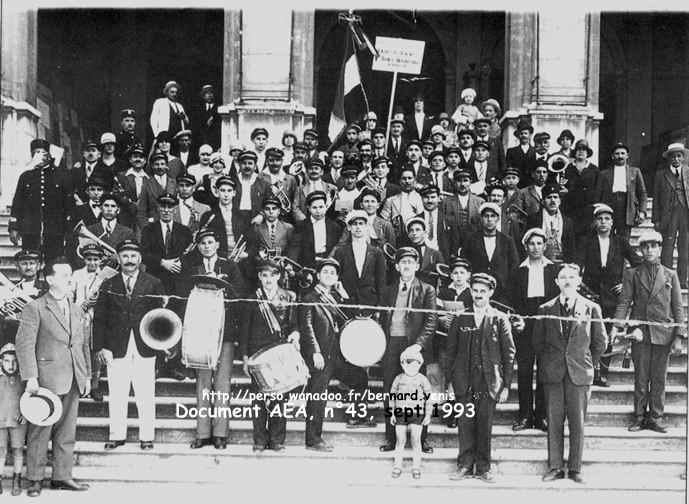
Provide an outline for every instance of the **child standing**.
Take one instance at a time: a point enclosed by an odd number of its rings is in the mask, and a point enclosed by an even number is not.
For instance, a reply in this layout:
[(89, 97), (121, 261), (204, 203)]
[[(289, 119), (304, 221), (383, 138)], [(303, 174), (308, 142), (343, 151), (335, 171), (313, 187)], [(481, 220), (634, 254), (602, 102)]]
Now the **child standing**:
[[(16, 496), (21, 495), (22, 487), (21, 474), (23, 463), (23, 449), (26, 436), (27, 424), (20, 414), (19, 402), (23, 389), (19, 375), (15, 347), (13, 343), (6, 343), (0, 350), (0, 469), (4, 467), (6, 458), (8, 441), (9, 440), (13, 455), (13, 474), (11, 495)], [(0, 493), (2, 493), (1, 471), (0, 473)]]
[[(412, 475), (414, 479), (419, 479), (421, 475), (420, 467), (421, 463), (421, 436), (422, 426), (429, 425), (431, 418), (431, 412), (430, 401), (425, 400), (426, 394), (431, 394), (431, 386), (429, 380), (419, 372), (423, 362), (423, 357), (421, 353), (412, 349), (406, 349), (400, 356), (400, 362), (404, 372), (398, 375), (393, 382), (390, 392), (391, 396), (390, 406), (392, 411), (391, 424), (395, 426), (396, 438), (396, 444), (392, 477), (397, 478), (403, 473), (401, 468), (408, 431), (411, 431), (412, 459)], [(395, 417), (395, 411), (401, 407), (403, 412), (407, 408), (411, 408), (414, 413), (411, 417), (405, 416)]]

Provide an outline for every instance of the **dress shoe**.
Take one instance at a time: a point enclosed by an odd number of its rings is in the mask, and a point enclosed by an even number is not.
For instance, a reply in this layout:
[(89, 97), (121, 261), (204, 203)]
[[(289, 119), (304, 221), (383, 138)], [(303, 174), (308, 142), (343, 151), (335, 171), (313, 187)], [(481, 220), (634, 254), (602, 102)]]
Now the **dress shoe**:
[(272, 444), (274, 445), (270, 445), (269, 448), (270, 449), (277, 452), (285, 451), (286, 448), (284, 444)]
[(27, 492), (28, 497), (36, 497), (40, 496), (42, 489), (42, 481), (29, 480), (29, 484)]
[(254, 452), (263, 452), (266, 448), (266, 446), (264, 445), (260, 445), (254, 444), (252, 450)]
[(458, 425), (457, 418), (453, 415), (451, 415), (446, 421), (446, 426), (451, 429), (456, 429)]
[(17, 496), (21, 494), (22, 490), (22, 479), (21, 474), (17, 473), (16, 472), (13, 476), (12, 483), (11, 495), (13, 496)]
[(633, 422), (628, 426), (628, 431), (633, 432), (637, 432), (642, 430), (646, 428), (645, 422), (643, 418), (638, 417), (633, 420)]
[(422, 452), (426, 454), (432, 454), (434, 451), (434, 449), (430, 444), (426, 443), (422, 443)]
[(548, 432), (548, 427), (547, 420), (543, 419), (535, 419), (533, 423), (533, 428), (539, 430), (543, 432)]
[(198, 438), (191, 442), (190, 447), (190, 448), (195, 449), (199, 449), (199, 448), (213, 444), (213, 440), (210, 438)]
[(567, 478), (577, 483), (583, 484), (584, 482), (583, 478), (581, 476), (579, 471), (573, 471), (569, 470), (568, 473)]
[(153, 449), (154, 446), (153, 441), (140, 441), (140, 448), (143, 450), (149, 450)]
[(466, 467), (459, 467), (456, 471), (451, 474), (449, 478), (450, 480), (457, 481), (469, 478), (473, 476), (472, 468)]
[(661, 433), (667, 433), (667, 426), (663, 425), (661, 420), (659, 419), (649, 419), (646, 423), (646, 429), (656, 432)]
[(346, 428), (354, 429), (355, 428), (361, 428), (374, 427), (376, 426), (376, 422), (373, 418), (369, 419), (353, 418), (348, 418), (346, 422)]
[(324, 441), (321, 441), (313, 445), (306, 445), (306, 449), (309, 450), (323, 452), (331, 452), (333, 451), (333, 447)]
[(95, 389), (91, 389), (90, 396), (94, 401), (98, 402), (102, 402), (104, 396), (103, 391), (99, 388)]
[(216, 449), (226, 449), (227, 445), (227, 439), (224, 437), (213, 437), (213, 444)]
[(564, 470), (560, 469), (551, 469), (542, 477), (542, 481), (547, 482), (563, 479), (565, 478)]
[(124, 445), (127, 442), (124, 440), (111, 440), (107, 442), (106, 442), (104, 446), (105, 450), (112, 450)]
[(493, 474), (489, 471), (485, 471), (485, 472), (478, 474), (476, 474), (475, 478), (487, 483), (495, 483), (495, 480)]
[(606, 378), (602, 377), (599, 377), (593, 381), (593, 385), (596, 386), (600, 387), (609, 388), (610, 386)]
[(396, 448), (394, 444), (389, 444), (387, 443), (380, 446), (379, 449), (382, 452), (390, 452), (395, 450)]
[(526, 418), (522, 418), (514, 422), (512, 426), (512, 430), (516, 432), (524, 430), (533, 428), (533, 422), (530, 420)]
[(67, 480), (51, 480), (50, 485), (51, 489), (59, 490), (80, 491), (85, 491), (89, 489), (89, 485), (82, 483), (78, 483), (72, 479)]

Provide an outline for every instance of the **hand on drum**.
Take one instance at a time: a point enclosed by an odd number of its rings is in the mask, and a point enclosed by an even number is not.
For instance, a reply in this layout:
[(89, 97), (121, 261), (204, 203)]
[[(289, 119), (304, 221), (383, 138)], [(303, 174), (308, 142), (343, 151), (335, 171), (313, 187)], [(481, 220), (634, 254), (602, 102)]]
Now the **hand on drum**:
[(293, 344), (299, 351), (300, 348), (300, 343), (299, 345), (300, 337), (299, 333), (298, 331), (294, 331), (287, 336), (287, 340), (288, 342)]
[(161, 266), (168, 271), (178, 275), (181, 271), (181, 261), (177, 258), (175, 259), (161, 259)]
[(108, 365), (112, 362), (113, 358), (112, 352), (110, 350), (106, 349), (102, 349), (98, 354), (98, 358), (99, 362), (103, 365)]
[(321, 353), (315, 353), (313, 356), (313, 362), (315, 369), (319, 370), (323, 370), (325, 364), (324, 359)]

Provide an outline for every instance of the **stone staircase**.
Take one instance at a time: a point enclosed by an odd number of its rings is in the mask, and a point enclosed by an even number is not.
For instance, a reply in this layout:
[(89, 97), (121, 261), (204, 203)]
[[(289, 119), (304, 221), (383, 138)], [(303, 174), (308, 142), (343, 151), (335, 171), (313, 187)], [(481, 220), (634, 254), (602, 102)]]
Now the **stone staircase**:
[[(358, 486), (391, 486), (487, 488), (485, 484), (471, 479), (458, 485), (447, 480), (447, 474), (453, 470), (457, 453), (457, 432), (434, 418), (429, 430), (429, 439), (435, 448), (434, 454), (424, 457), (422, 481), (412, 481), (406, 472), (400, 480), (390, 480), (391, 454), (379, 453), (377, 446), (383, 442), (383, 419), (382, 402), (369, 403), (368, 412), (379, 422), (376, 428), (349, 429), (344, 426), (342, 405), (331, 401), (332, 417), (326, 417), (323, 436), (336, 447), (332, 453), (323, 454), (304, 450), (304, 417), (289, 419), (287, 430), (287, 450), (280, 453), (266, 451), (258, 455), (252, 452), (252, 428), (250, 419), (231, 419), (228, 450), (218, 451), (211, 447), (193, 450), (188, 447), (195, 434), (195, 420), (178, 418), (176, 414), (178, 408), (195, 406), (195, 384), (193, 380), (179, 381), (160, 378), (156, 384), (156, 446), (150, 453), (139, 450), (135, 403), (130, 396), (128, 440), (133, 442), (113, 452), (104, 452), (103, 443), (108, 437), (107, 400), (107, 380), (102, 378), (107, 401), (99, 403), (87, 398), (80, 400), (74, 477), (93, 481), (116, 482), (204, 483), (210, 485), (243, 476), (254, 478), (269, 471), (279, 480), (291, 474), (318, 475), (319, 481)], [(633, 369), (623, 369), (619, 357), (613, 358), (609, 378), (611, 388), (592, 387), (587, 419), (584, 469), (587, 485), (581, 486), (568, 481), (543, 484), (539, 476), (546, 470), (547, 440), (544, 433), (534, 430), (513, 433), (511, 426), (518, 409), (515, 377), (507, 403), (497, 406), (493, 439), (493, 458), (498, 488), (513, 490), (581, 491), (592, 490), (618, 491), (645, 490), (680, 497), (685, 490), (685, 481), (679, 477), (686, 471), (687, 432), (687, 354), (670, 357), (666, 397), (667, 435), (646, 431), (630, 433), (626, 428), (632, 414), (633, 391)], [(250, 381), (242, 372), (240, 363), (235, 361), (232, 374), (232, 406), (249, 406), (247, 394)], [(7, 215), (0, 217), (0, 270), (13, 277), (11, 254), (16, 250), (10, 244), (6, 229)], [(369, 369), (369, 388), (373, 393), (382, 391), (381, 368), (375, 366)], [(635, 245), (642, 228), (653, 225), (646, 223), (633, 231), (632, 240)], [(332, 380), (329, 392), (341, 391), (339, 382)], [(683, 291), (683, 304), (687, 314), (687, 293)]]

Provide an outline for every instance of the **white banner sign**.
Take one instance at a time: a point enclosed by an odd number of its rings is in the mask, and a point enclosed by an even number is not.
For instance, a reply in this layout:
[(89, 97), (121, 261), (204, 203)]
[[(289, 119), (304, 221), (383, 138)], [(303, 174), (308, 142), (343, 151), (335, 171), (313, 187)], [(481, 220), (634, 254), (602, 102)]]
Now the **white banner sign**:
[(411, 40), (398, 38), (382, 37), (376, 37), (375, 46), (380, 55), (377, 59), (373, 60), (372, 70), (394, 72), (416, 75), (420, 74), (425, 45), (424, 41)]

